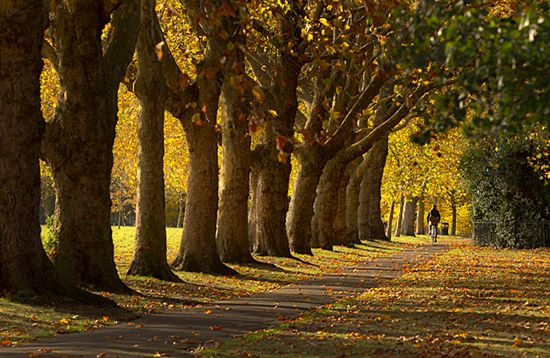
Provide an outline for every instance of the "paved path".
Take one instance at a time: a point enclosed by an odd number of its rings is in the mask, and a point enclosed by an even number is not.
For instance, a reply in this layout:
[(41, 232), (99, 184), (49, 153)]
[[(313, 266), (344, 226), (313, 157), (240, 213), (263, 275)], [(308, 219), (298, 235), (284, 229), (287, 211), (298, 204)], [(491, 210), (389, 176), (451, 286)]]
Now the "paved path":
[(199, 307), (178, 311), (171, 311), (145, 316), (135, 321), (88, 332), (63, 335), (42, 339), (13, 348), (0, 348), (0, 357), (98, 357), (102, 358), (121, 357), (152, 357), (157, 353), (172, 357), (191, 357), (195, 355), (190, 353), (202, 343), (225, 340), (240, 335), (273, 326), (281, 319), (292, 319), (304, 312), (348, 296), (358, 294), (365, 290), (379, 285), (383, 281), (399, 277), (404, 266), (417, 263), (447, 249), (446, 245), (428, 246), (406, 249), (398, 253), (380, 257), (354, 267), (348, 267), (337, 274), (331, 274), (292, 284), (273, 291), (246, 297), (230, 299)]

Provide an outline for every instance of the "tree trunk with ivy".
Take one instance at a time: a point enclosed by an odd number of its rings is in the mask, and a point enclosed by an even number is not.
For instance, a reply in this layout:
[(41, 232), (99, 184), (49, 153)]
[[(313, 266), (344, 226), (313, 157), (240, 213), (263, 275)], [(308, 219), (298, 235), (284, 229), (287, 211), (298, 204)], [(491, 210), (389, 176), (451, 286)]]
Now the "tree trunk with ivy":
[(76, 0), (70, 3), (58, 2), (52, 3), (50, 31), (55, 53), (50, 59), (58, 72), (61, 88), (54, 117), (48, 124), (42, 149), (51, 168), (57, 192), (56, 225), (55, 231), (59, 241), (57, 254), (54, 258), (54, 264), (63, 275), (72, 282), (98, 290), (126, 293), (132, 292), (119, 278), (113, 258), (113, 247), (110, 217), (111, 209), (110, 186), (113, 157), (112, 153), (117, 119), (117, 100), (118, 86), (133, 55), (139, 23), (139, 0), (127, 1), (112, 14), (111, 28), (105, 44), (101, 40), (102, 30), (111, 17), (112, 7), (106, 3)]

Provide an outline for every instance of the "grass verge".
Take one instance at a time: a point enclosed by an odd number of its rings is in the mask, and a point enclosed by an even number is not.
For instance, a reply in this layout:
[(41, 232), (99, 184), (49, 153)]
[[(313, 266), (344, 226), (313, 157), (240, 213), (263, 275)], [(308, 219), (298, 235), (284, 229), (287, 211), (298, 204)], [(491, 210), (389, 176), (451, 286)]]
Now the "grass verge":
[(216, 348), (205, 349), (200, 352), (202, 356), (215, 357), (249, 356), (254, 357), (429, 357), (507, 357), (528, 356), (541, 357), (550, 355), (550, 298), (548, 290), (550, 286), (550, 250), (498, 250), (471, 246), (461, 243), (445, 254), (411, 269), (400, 278), (368, 291), (356, 298), (343, 301), (309, 313), (298, 319), (261, 331), (228, 341)]

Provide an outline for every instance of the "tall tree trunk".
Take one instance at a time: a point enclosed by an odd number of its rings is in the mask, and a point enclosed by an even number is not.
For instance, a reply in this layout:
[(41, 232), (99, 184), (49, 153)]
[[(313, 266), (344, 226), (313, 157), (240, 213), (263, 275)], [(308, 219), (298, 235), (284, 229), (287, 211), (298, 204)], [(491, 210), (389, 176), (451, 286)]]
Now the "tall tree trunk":
[(218, 174), (217, 135), (214, 127), (217, 113), (220, 88), (216, 81), (209, 80), (203, 75), (199, 81), (200, 95), (200, 108), (206, 108), (207, 119), (195, 122), (183, 121), (189, 148), (189, 174), (188, 178), (186, 208), (184, 219), (184, 226), (179, 253), (172, 266), (177, 269), (194, 272), (234, 274), (233, 270), (223, 264), (219, 258), (216, 246), (216, 231), (218, 200)]
[(348, 164), (348, 165), (340, 180), (337, 194), (338, 198), (337, 211), (334, 220), (334, 228), (336, 241), (335, 244), (353, 247), (353, 242), (349, 240), (346, 234), (347, 217), (348, 197), (347, 198), (348, 193), (347, 188), (348, 188), (352, 177), (363, 160), (364, 159), (360, 156)]
[[(286, 232), (286, 217), (288, 209), (288, 191), (291, 168), (290, 159), (280, 156), (281, 152), (289, 156), (293, 149), (290, 140), (293, 136), (293, 128), (298, 106), (296, 90), (301, 66), (295, 59), (286, 55), (281, 57), (280, 69), (282, 73), (271, 90), (269, 98), (263, 103), (266, 112), (275, 109), (277, 113), (276, 117), (269, 120), (263, 138), (255, 150), (258, 153), (254, 157), (259, 158), (257, 190), (258, 200), (256, 204), (256, 239), (258, 243), (255, 253), (273, 256), (291, 257), (288, 238)], [(287, 140), (283, 148), (279, 148), (283, 140)]]
[(425, 234), (425, 206), (424, 197), (422, 196), (418, 198), (418, 211), (416, 223), (416, 234)]
[(428, 182), (424, 181), (421, 186), (420, 194), (418, 198), (418, 211), (416, 221), (416, 234), (425, 234), (425, 207), (424, 196), (425, 188), (427, 183)]
[[(248, 207), (251, 139), (248, 130), (248, 118), (250, 110), (245, 93), (246, 89), (239, 85), (244, 78), (244, 55), (237, 44), (230, 56), (229, 67), (222, 89), (223, 98), (222, 103), (222, 161), (219, 200), (220, 204), (218, 212), (217, 233), (217, 245), (220, 257), (224, 262), (237, 263), (246, 263), (255, 262), (249, 250), (248, 225)], [(244, 36), (240, 27), (234, 38), (244, 47)]]
[(40, 199), (40, 177), (39, 164), (40, 142), (43, 133), (44, 125), (40, 107), (40, 84), (39, 79), (42, 67), (41, 52), (43, 37), (43, 13), (42, 0), (12, 1), (0, 7), (0, 215), (0, 295), (6, 293), (13, 294), (21, 292), (30, 296), (54, 294), (60, 293), (61, 287), (57, 280), (55, 272), (42, 246), (40, 239), (39, 211)]
[(388, 137), (386, 136), (379, 140), (367, 154), (366, 159), (366, 168), (361, 183), (359, 198), (358, 216), (359, 240), (389, 240), (385, 233), (381, 212), (381, 188), (384, 169), (388, 152)]
[(367, 162), (366, 158), (362, 158), (362, 162), (356, 169), (351, 177), (346, 190), (346, 238), (349, 243), (356, 243), (360, 244), (358, 225), (359, 222), (358, 217), (359, 200), (361, 183), (366, 167)]
[(405, 203), (402, 222), (402, 227), (401, 234), (411, 236), (415, 236), (414, 224), (415, 222), (416, 204), (418, 199), (416, 196), (411, 198), (406, 198)]
[(179, 206), (178, 217), (176, 227), (181, 229), (183, 221), (183, 217), (185, 210), (185, 198), (183, 194), (181, 194), (179, 198)]
[(403, 220), (403, 214), (405, 202), (405, 200), (404, 196), (401, 192), (400, 196), (399, 205), (398, 218), (397, 216), (396, 226), (394, 234), (395, 237), (400, 237), (401, 233), (401, 229)]
[(317, 194), (314, 205), (314, 211), (317, 216), (318, 238), (319, 244), (322, 249), (328, 250), (332, 250), (333, 246), (336, 241), (336, 234), (334, 228), (334, 219), (336, 215), (338, 196), (334, 194), (338, 192), (339, 180), (349, 161), (342, 155), (338, 155), (326, 163), (317, 188)]
[(314, 214), (311, 221), (311, 247), (314, 248), (320, 248), (321, 246), (319, 239), (319, 221), (318, 216), (315, 212)]
[(291, 198), (289, 210), (287, 217), (287, 231), (292, 251), (301, 254), (312, 254), (311, 248), (312, 236), (312, 221), (314, 213), (313, 208), (316, 195), (316, 189), (322, 173), (323, 168), (326, 162), (322, 155), (322, 148), (317, 144), (313, 144), (318, 148), (309, 150), (306, 155), (299, 159), (299, 163), (295, 180), (293, 194)]
[(288, 205), (288, 185), (290, 173), (290, 163), (282, 163), (277, 160), (277, 152), (275, 149), (274, 142), (265, 146), (274, 148), (266, 148), (267, 152), (258, 174), (256, 191), (255, 195), (257, 195), (255, 218), (256, 230), (255, 237), (257, 244), (254, 251), (256, 254), (263, 255), (286, 257), (291, 257), (288, 241), (286, 234), (285, 221)]
[[(260, 244), (256, 237), (256, 223), (257, 215), (256, 213), (258, 205), (257, 205), (259, 198), (259, 194), (257, 190), (258, 182), (258, 171), (257, 166), (251, 165), (249, 180), (250, 196), (250, 207), (248, 213), (248, 231), (249, 247), (249, 251), (254, 252), (266, 252), (261, 248), (256, 247)], [(251, 164), (257, 163), (258, 162), (253, 160)]]
[(395, 202), (393, 199), (390, 206), (388, 223), (387, 226), (386, 235), (391, 241), (392, 229), (393, 222), (395, 207)]
[(451, 226), (450, 235), (455, 236), (456, 234), (456, 230), (457, 212), (456, 201), (454, 193), (451, 193), (450, 201), (451, 203), (451, 215), (452, 213), (451, 222)]
[(139, 0), (126, 1), (113, 15), (109, 40), (104, 50), (101, 38), (102, 29), (110, 17), (103, 3), (76, 0), (70, 3), (56, 1), (52, 10), (50, 29), (58, 61), (54, 65), (58, 70), (61, 88), (55, 115), (47, 127), (43, 150), (53, 174), (58, 198), (56, 235), (59, 239), (59, 247), (54, 262), (59, 271), (72, 281), (99, 290), (127, 293), (131, 291), (119, 278), (114, 262), (110, 215), (111, 210), (110, 179), (113, 160), (112, 150), (117, 119), (117, 97), (118, 85), (134, 52), (139, 22)]
[(195, 272), (227, 274), (235, 274), (234, 270), (224, 265), (218, 255), (216, 244), (216, 232), (218, 201), (218, 163), (216, 121), (224, 75), (224, 67), (223, 63), (227, 44), (227, 40), (221, 39), (219, 31), (210, 35), (205, 61), (197, 67), (198, 75), (199, 102), (200, 118), (192, 121), (182, 120), (189, 148), (189, 170), (186, 207), (184, 219), (184, 226), (179, 253), (173, 264), (176, 269)]
[[(123, 200), (122, 191), (120, 191), (118, 201), (119, 201), (118, 216), (117, 225), (119, 230), (121, 228), (123, 220)], [(122, 190), (121, 188), (120, 190)]]
[(138, 182), (135, 249), (132, 263), (128, 271), (129, 275), (151, 276), (162, 280), (175, 281), (181, 281), (171, 270), (167, 262), (166, 255), (167, 248), (166, 241), (165, 200), (163, 163), (164, 155), (164, 104), (167, 93), (162, 71), (162, 65), (155, 53), (155, 45), (162, 40), (153, 36), (153, 21), (155, 15), (155, 0), (143, 0), (141, 12), (141, 26), (137, 44), (138, 71), (135, 86), (135, 91), (140, 103), (140, 110), (138, 128)]

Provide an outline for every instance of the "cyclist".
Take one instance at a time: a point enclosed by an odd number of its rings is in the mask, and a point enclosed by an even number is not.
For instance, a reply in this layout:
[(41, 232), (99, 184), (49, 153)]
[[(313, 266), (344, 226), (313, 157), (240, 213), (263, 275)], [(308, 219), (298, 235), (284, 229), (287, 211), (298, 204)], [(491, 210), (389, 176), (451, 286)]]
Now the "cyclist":
[(428, 223), (429, 227), (429, 231), (432, 238), (432, 242), (437, 242), (437, 226), (441, 218), (439, 211), (437, 209), (436, 205), (434, 204), (432, 208), (429, 212), (427, 218)]

